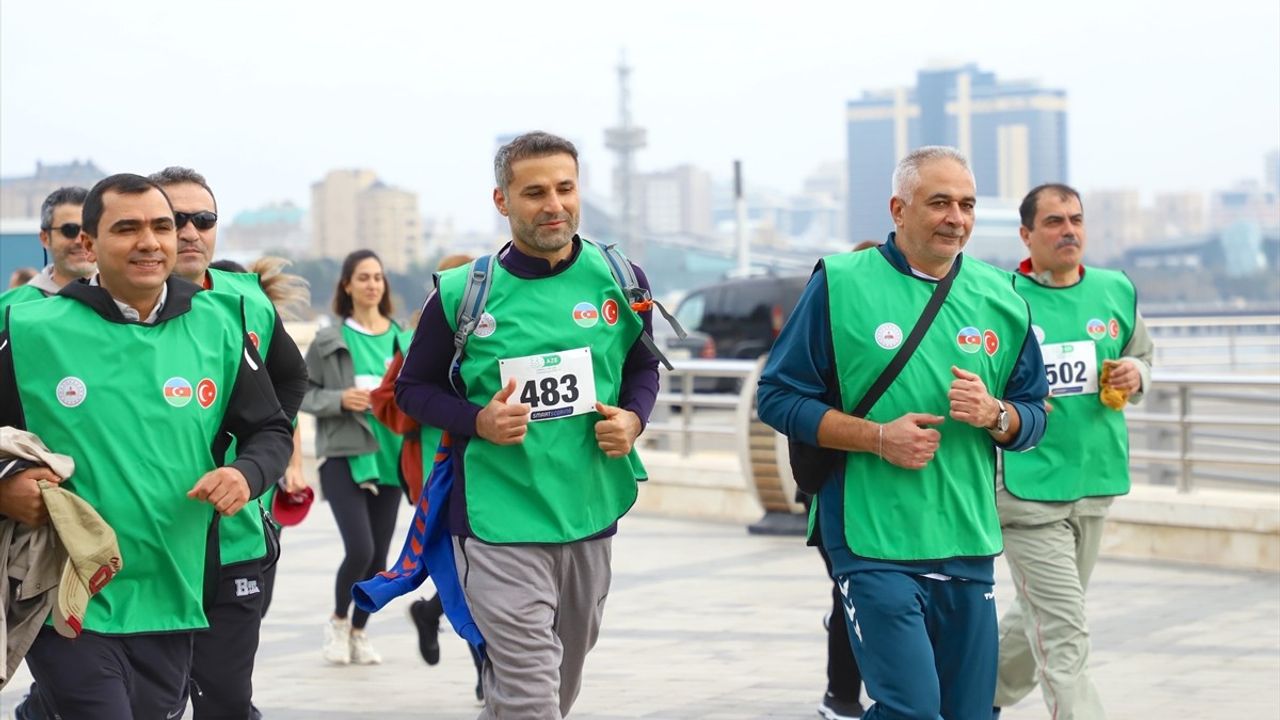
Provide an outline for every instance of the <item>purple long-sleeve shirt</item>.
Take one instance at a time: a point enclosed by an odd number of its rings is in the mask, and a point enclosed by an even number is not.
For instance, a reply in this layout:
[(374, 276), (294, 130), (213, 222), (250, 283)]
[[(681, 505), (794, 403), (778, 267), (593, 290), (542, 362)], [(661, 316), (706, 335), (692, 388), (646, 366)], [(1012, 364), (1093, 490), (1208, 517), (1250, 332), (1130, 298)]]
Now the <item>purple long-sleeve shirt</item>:
[[(461, 470), (463, 453), (470, 438), (476, 436), (476, 420), (483, 406), (475, 404), (455, 393), (450, 383), (449, 373), (454, 354), (453, 335), (438, 293), (433, 291), (427, 299), (396, 384), (396, 401), (401, 410), (421, 423), (441, 428), (449, 432), (454, 440), (452, 452), (458, 472), (450, 502), (450, 524), (453, 535), (471, 536), (465, 508), (465, 478)], [(657, 360), (638, 339), (630, 349), (623, 366), (618, 406), (636, 413), (643, 426), (647, 423), (654, 406), (659, 385)], [(553, 276), (568, 269), (578, 259), (583, 247), (581, 240), (575, 236), (571, 256), (554, 267), (545, 259), (525, 254), (509, 243), (499, 251), (498, 259), (503, 268), (518, 277), (528, 279)], [(651, 310), (641, 313), (645, 334), (652, 331)], [(648, 290), (649, 284), (643, 271), (633, 264), (638, 283)], [(612, 526), (603, 536), (614, 533)], [(458, 377), (459, 389), (466, 393)]]

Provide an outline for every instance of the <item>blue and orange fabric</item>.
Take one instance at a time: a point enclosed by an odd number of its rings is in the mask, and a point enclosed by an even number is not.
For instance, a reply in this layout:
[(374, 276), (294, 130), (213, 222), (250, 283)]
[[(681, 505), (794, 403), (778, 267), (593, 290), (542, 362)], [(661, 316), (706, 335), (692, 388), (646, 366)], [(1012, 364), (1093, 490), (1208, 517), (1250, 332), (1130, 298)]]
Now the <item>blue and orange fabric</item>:
[(452, 537), (447, 527), (448, 507), (454, 479), (453, 463), (449, 449), (452, 443), (448, 433), (444, 433), (436, 453), (426, 489), (418, 498), (407, 537), (398, 558), (391, 568), (352, 586), (352, 597), (357, 607), (373, 614), (396, 598), (414, 591), (430, 576), (433, 581), (450, 624), (460, 636), (483, 653), (484, 639), (468, 608), (454, 560)]

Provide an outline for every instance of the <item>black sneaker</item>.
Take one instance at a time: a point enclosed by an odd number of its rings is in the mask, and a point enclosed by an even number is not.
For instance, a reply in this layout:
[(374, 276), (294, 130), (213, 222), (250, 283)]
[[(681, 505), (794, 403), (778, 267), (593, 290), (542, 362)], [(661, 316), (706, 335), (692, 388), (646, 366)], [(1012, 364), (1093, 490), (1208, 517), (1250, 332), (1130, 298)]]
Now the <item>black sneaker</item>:
[(858, 701), (847, 701), (838, 698), (828, 691), (818, 707), (818, 714), (827, 720), (852, 720), (863, 717), (864, 708)]
[(437, 665), (440, 659), (439, 632), (439, 616), (431, 613), (426, 600), (418, 598), (409, 607), (409, 615), (416, 627), (418, 634), (419, 649), (423, 658), (428, 665)]
[(29, 693), (14, 709), (13, 720), (45, 720), (48, 716), (44, 711), (44, 707), (42, 702), (36, 691), (36, 684), (32, 683)]

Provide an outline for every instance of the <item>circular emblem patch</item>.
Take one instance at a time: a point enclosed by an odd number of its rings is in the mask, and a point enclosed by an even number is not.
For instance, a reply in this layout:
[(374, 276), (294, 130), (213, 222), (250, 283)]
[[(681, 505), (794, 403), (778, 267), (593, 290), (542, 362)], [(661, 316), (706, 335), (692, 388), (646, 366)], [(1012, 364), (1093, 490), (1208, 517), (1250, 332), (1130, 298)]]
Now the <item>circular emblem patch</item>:
[(217, 397), (217, 387), (215, 382), (209, 378), (204, 378), (196, 385), (196, 400), (201, 407), (207, 409), (214, 403)]
[(993, 356), (998, 350), (1000, 345), (998, 335), (992, 330), (988, 329), (983, 334), (983, 347), (988, 356)]
[(59, 402), (65, 407), (72, 408), (81, 404), (84, 400), (87, 393), (87, 389), (85, 383), (77, 377), (73, 376), (69, 376), (62, 379), (56, 387), (56, 396)]
[(572, 315), (574, 322), (581, 327), (588, 328), (595, 326), (599, 320), (599, 313), (596, 307), (588, 302), (581, 302), (573, 307)]
[(1097, 340), (1102, 338), (1107, 333), (1106, 326), (1102, 320), (1094, 318), (1089, 320), (1086, 325), (1086, 332), (1092, 339)]
[(496, 330), (496, 321), (494, 317), (485, 311), (481, 316), (473, 332), (474, 335), (481, 338), (491, 336)]
[(1112, 339), (1117, 339), (1120, 331), (1118, 321), (1113, 318), (1108, 321), (1108, 333)]
[(1035, 338), (1038, 343), (1043, 344), (1045, 339), (1045, 332), (1040, 326), (1032, 324), (1032, 330)]
[(606, 324), (612, 326), (616, 324), (619, 318), (619, 306), (615, 299), (608, 299), (601, 305), (601, 311)]
[(899, 346), (903, 340), (903, 334), (900, 327), (896, 324), (891, 322), (887, 322), (879, 325), (875, 331), (875, 339), (878, 345), (885, 349), (893, 349)]
[(193, 396), (193, 390), (190, 382), (183, 378), (179, 377), (172, 377), (163, 383), (163, 394), (167, 403), (174, 407), (180, 408), (186, 406), (191, 400)]
[(981, 332), (975, 327), (969, 326), (963, 328), (958, 332), (956, 340), (959, 347), (964, 353), (973, 354), (979, 352), (982, 347), (983, 342)]
[(252, 330), (247, 333), (250, 341), (256, 350), (260, 348), (260, 339), (258, 334)]

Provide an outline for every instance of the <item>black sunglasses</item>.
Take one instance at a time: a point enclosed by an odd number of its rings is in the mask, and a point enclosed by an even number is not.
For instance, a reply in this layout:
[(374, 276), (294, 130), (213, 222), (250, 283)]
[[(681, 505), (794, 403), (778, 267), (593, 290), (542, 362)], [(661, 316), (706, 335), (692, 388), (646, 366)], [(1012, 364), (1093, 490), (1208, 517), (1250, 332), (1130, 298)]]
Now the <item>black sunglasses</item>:
[(202, 231), (211, 229), (217, 222), (217, 214), (211, 211), (203, 211), (195, 213), (174, 212), (175, 229), (181, 229), (190, 221), (197, 229)]
[(69, 240), (77, 238), (81, 230), (81, 225), (76, 223), (65, 223), (55, 228), (51, 227), (42, 228), (46, 231), (51, 231), (56, 230), (65, 238)]

